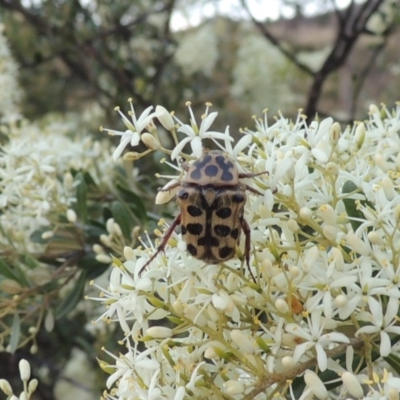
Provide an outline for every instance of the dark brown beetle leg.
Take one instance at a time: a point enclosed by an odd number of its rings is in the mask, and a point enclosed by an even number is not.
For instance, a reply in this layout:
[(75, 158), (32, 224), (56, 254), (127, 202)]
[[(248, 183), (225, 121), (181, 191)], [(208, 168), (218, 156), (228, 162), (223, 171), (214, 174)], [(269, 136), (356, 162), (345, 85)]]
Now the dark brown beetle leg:
[(164, 252), (165, 247), (169, 239), (177, 226), (180, 225), (181, 221), (181, 214), (180, 214), (175, 217), (175, 218), (170, 226), (167, 230), (164, 235), (161, 243), (158, 247), (156, 251), (152, 256), (139, 271), (139, 277), (141, 274), (151, 262), (155, 259), (158, 254), (162, 251)]
[(258, 195), (262, 195), (264, 194), (255, 189), (247, 185), (245, 185), (246, 190), (247, 190), (253, 193), (254, 194)]
[(248, 270), (254, 282), (256, 283), (256, 280), (250, 268), (250, 260), (251, 240), (251, 230), (249, 225), (245, 219), (243, 218), (241, 221), (241, 226), (243, 231), (245, 235), (245, 256), (247, 267)]
[[(266, 171), (262, 171), (264, 172), (256, 173), (240, 173), (239, 176), (240, 179), (245, 178), (253, 178), (257, 176), (265, 174), (269, 175), (270, 174)], [(262, 195), (262, 193), (257, 190), (253, 188), (248, 185), (245, 185), (246, 189), (254, 194), (258, 195)]]
[(253, 178), (257, 176), (259, 176), (265, 174), (269, 175), (270, 174), (266, 171), (262, 171), (264, 172), (256, 173), (239, 173), (238, 175), (239, 179), (248, 178)]

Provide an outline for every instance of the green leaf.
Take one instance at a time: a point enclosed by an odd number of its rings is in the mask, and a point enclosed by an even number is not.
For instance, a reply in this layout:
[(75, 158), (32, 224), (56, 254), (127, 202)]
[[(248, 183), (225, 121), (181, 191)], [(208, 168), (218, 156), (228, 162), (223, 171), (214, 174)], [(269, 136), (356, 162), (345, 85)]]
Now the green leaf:
[(0, 275), (1, 275), (9, 279), (15, 280), (18, 281), (18, 279), (16, 275), (14, 273), (13, 269), (1, 259), (0, 260)]
[(16, 312), (13, 317), (13, 321), (11, 330), (10, 343), (10, 352), (13, 353), (17, 350), (19, 342), (21, 330), (21, 323), (20, 318), (18, 313)]
[(114, 220), (120, 227), (126, 239), (131, 240), (131, 233), (134, 226), (135, 222), (129, 209), (125, 204), (115, 200), (112, 204), (111, 208)]
[(116, 186), (120, 192), (122, 198), (132, 211), (136, 217), (140, 220), (145, 222), (147, 219), (147, 211), (145, 206), (140, 196), (139, 196), (122, 183), (121, 182), (117, 182)]
[(83, 174), (79, 172), (75, 177), (75, 181), (79, 183), (78, 184), (76, 188), (76, 195), (77, 201), (75, 209), (76, 212), (79, 220), (84, 223), (87, 219), (87, 187)]
[(391, 353), (389, 356), (385, 357), (384, 358), (387, 363), (394, 369), (398, 376), (399, 374), (400, 376), (400, 357), (395, 353)]
[(56, 311), (56, 315), (57, 319), (63, 318), (64, 317), (75, 308), (79, 301), (83, 299), (83, 294), (85, 286), (86, 280), (87, 282), (86, 272), (82, 271), (78, 279), (77, 280), (75, 285), (70, 291), (62, 300)]
[(33, 270), (39, 266), (39, 264), (37, 260), (29, 254), (25, 254), (24, 257), (24, 264), (30, 268), (32, 270)]
[(7, 278), (17, 281), (20, 285), (25, 287), (29, 287), (29, 283), (26, 278), (24, 271), (20, 268), (18, 264), (12, 265), (14, 266), (9, 266), (6, 262), (0, 259), (0, 275), (2, 275)]
[[(364, 215), (361, 210), (356, 207), (358, 202), (354, 199), (348, 198), (343, 198), (343, 202), (348, 216), (351, 217), (350, 222), (354, 231), (361, 225), (361, 221), (355, 220), (354, 218), (363, 220), (365, 219)], [(350, 181), (346, 181), (342, 189), (342, 194), (358, 193), (363, 195), (364, 199), (359, 201), (363, 206), (367, 206), (374, 209), (373, 204), (367, 200), (363, 192), (356, 186), (354, 182)]]
[(31, 234), (29, 238), (31, 242), (43, 244), (48, 243), (49, 239), (43, 239), (42, 236), (43, 233), (48, 231), (50, 229), (47, 227), (45, 228), (41, 228), (36, 230)]
[(86, 280), (88, 281), (94, 279), (102, 274), (109, 268), (108, 264), (101, 263), (96, 260), (95, 255), (94, 253), (88, 253), (90, 254), (85, 254), (85, 256), (80, 259), (79, 263), (79, 267), (85, 270), (86, 274)]

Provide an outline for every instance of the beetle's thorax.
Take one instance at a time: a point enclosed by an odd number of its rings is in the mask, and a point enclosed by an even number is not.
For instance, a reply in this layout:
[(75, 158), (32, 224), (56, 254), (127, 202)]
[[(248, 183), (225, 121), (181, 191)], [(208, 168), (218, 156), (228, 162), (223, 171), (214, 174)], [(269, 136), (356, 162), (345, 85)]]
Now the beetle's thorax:
[(204, 154), (201, 158), (189, 167), (184, 182), (194, 184), (201, 186), (206, 186), (210, 185), (215, 187), (222, 186), (234, 186), (239, 184), (239, 176), (237, 166), (232, 160), (225, 156), (220, 152), (214, 151), (210, 151)]

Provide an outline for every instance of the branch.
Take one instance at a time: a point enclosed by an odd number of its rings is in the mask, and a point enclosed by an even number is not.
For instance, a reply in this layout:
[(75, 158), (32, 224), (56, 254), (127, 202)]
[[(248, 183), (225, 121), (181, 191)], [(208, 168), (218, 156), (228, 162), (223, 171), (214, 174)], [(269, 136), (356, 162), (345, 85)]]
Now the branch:
[(298, 67), (300, 69), (312, 77), (314, 73), (307, 65), (302, 63), (297, 59), (295, 55), (286, 49), (280, 42), (267, 28), (265, 24), (260, 22), (255, 19), (247, 5), (245, 0), (241, 0), (242, 6), (244, 7), (252, 21), (263, 35), (267, 38), (270, 43), (279, 49), (279, 51)]
[(369, 0), (359, 7), (355, 7), (353, 1), (347, 10), (344, 24), (340, 25), (337, 33), (337, 37), (333, 48), (319, 71), (315, 74), (313, 82), (310, 89), (305, 109), (305, 113), (309, 119), (313, 118), (317, 110), (317, 106), (322, 93), (323, 84), (331, 73), (339, 69), (347, 59), (357, 40), (360, 35), (364, 30), (369, 18), (377, 9), (384, 0)]
[[(311, 359), (292, 368), (287, 371), (281, 373), (277, 373), (273, 374), (263, 381), (258, 386), (245, 396), (244, 395), (243, 400), (253, 400), (259, 393), (264, 393), (266, 389), (273, 385), (277, 383), (287, 382), (289, 380), (293, 380), (301, 375), (308, 369), (314, 367), (317, 363), (317, 359)], [(338, 346), (331, 350), (327, 350), (326, 354), (328, 358), (332, 358), (344, 353), (349, 345), (355, 349), (361, 348), (364, 344), (363, 338), (354, 338), (350, 339), (350, 343), (342, 344)]]

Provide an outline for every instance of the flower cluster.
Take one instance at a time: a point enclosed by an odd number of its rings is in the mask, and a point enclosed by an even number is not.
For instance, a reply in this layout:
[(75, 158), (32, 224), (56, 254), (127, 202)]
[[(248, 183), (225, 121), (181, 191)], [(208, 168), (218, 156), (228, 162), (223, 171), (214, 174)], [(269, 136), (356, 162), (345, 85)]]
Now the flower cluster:
[[(190, 123), (184, 123), (161, 107), (147, 110), (139, 119), (131, 108), (132, 121), (122, 115), (128, 131), (110, 133), (121, 135), (121, 144), (114, 155), (119, 156), (127, 143), (137, 144), (140, 138), (148, 147), (148, 151), (133, 154), (139, 158), (153, 151), (162, 151), (174, 162), (183, 157), (189, 163), (201, 156), (204, 138), (211, 139), (219, 149), (235, 161), (241, 172), (269, 172), (245, 183), (262, 192), (260, 196), (249, 193), (244, 215), (251, 229), (251, 268), (255, 283), (243, 265), (243, 242), (234, 258), (218, 265), (209, 265), (190, 256), (180, 234), (173, 233), (163, 254), (158, 255), (142, 274), (138, 273), (156, 250), (156, 244), (143, 241), (143, 247), (125, 249), (125, 263), (115, 260), (108, 287), (97, 300), (108, 306), (101, 318), (108, 321), (117, 320), (125, 334), (123, 354), (100, 364), (109, 374), (107, 399), (163, 399), (208, 398), (212, 399), (329, 398), (397, 399), (400, 385), (397, 357), (393, 352), (400, 333), (399, 319), (400, 277), (400, 104), (393, 110), (371, 106), (368, 121), (356, 123), (344, 130), (330, 118), (308, 124), (300, 111), (294, 122), (281, 115), (270, 125), (266, 116), (255, 120), (255, 129), (241, 132), (242, 136), (235, 145), (228, 128), (223, 133), (209, 130), (216, 115), (208, 106), (199, 126), (189, 105)], [(170, 150), (160, 142), (158, 122), (171, 133), (175, 146)], [(177, 172), (164, 187), (178, 183), (186, 173), (180, 164), (172, 164)], [(167, 200), (173, 195), (169, 194), (156, 199)]]
[(37, 379), (30, 379), (31, 375), (31, 369), (30, 365), (28, 361), (23, 358), (19, 363), (20, 377), (23, 383), (23, 391), (19, 397), (14, 394), (11, 386), (9, 382), (4, 379), (0, 379), (0, 389), (8, 396), (7, 399), (12, 400), (29, 400), (36, 389), (38, 385)]

